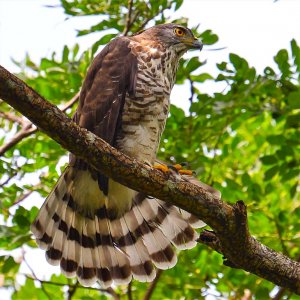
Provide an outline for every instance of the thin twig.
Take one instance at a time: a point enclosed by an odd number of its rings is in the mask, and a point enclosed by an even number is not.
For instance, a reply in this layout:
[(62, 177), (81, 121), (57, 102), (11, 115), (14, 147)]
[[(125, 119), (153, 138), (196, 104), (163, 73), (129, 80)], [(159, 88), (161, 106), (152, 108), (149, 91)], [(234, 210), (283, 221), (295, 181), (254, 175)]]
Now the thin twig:
[(118, 293), (116, 293), (114, 289), (110, 287), (106, 289), (106, 292), (110, 294), (115, 300), (120, 300), (120, 297)]
[(115, 300), (119, 300), (120, 298), (118, 294), (112, 289), (111, 288), (105, 289), (89, 287), (87, 287), (75, 284), (71, 284), (56, 282), (43, 280), (29, 276), (28, 274), (22, 274), (27, 278), (32, 280), (36, 280), (42, 284), (46, 284), (58, 286), (62, 287), (67, 286), (71, 287), (69, 288), (73, 288), (76, 286), (77, 289), (81, 289), (98, 291), (104, 293), (111, 295)]
[(25, 251), (23, 251), (23, 260), (26, 265), (29, 269), (34, 279), (39, 281), (41, 284), (41, 288), (44, 293), (49, 300), (51, 300), (51, 297), (44, 287), (42, 282), (38, 279), (34, 271), (25, 258)]
[(79, 100), (80, 92), (79, 92), (76, 94), (67, 102), (61, 107), (61, 110), (64, 112), (68, 109), (70, 108)]
[(0, 117), (1, 117), (7, 120), (12, 122), (17, 123), (22, 126), (26, 123), (25, 119), (14, 114), (9, 112), (0, 112)]
[(157, 270), (156, 276), (155, 278), (151, 283), (148, 288), (143, 299), (144, 300), (149, 300), (151, 297), (157, 284), (160, 277), (163, 271), (164, 270), (158, 269)]
[(190, 78), (188, 78), (190, 85), (190, 96), (188, 100), (189, 100), (190, 104), (191, 106), (193, 102), (193, 100), (195, 93), (194, 81)]
[(135, 23), (137, 19), (140, 14), (140, 11), (136, 11), (133, 15), (131, 23), (134, 24)]
[(22, 202), (23, 201), (32, 194), (35, 190), (31, 190), (27, 191), (27, 192), (23, 194), (17, 199), (16, 200), (10, 207), (12, 207)]
[[(0, 156), (3, 156), (5, 153), (7, 151), (13, 147), (22, 140), (27, 137), (38, 131), (38, 128), (35, 126), (30, 122), (25, 122), (27, 123), (23, 123), (23, 125), (22, 129), (15, 134), (8, 142), (0, 147)], [(65, 112), (68, 109), (74, 105), (74, 103), (78, 101), (79, 97), (79, 91), (77, 94), (62, 107), (61, 106), (61, 110)]]
[(22, 140), (37, 131), (37, 128), (31, 123), (29, 123), (25, 126), (13, 136), (11, 140), (10, 140), (5, 144), (0, 147), (0, 156), (3, 156), (5, 152), (12, 148), (13, 147)]
[(133, 0), (128, 0), (128, 11), (126, 19), (126, 25), (124, 29), (123, 34), (125, 36), (127, 36), (129, 31), (130, 31), (131, 27), (133, 23), (131, 19), (133, 18), (131, 16), (132, 14)]
[(148, 23), (150, 21), (154, 18), (150, 17), (152, 18), (148, 17), (150, 18), (145, 19), (145, 21), (140, 25), (138, 30), (137, 31), (143, 30)]
[(68, 300), (71, 300), (76, 291), (78, 287), (79, 283), (77, 280), (76, 283), (74, 285), (70, 286), (69, 287), (67, 297)]
[(132, 281), (128, 284), (127, 291), (128, 300), (133, 300), (132, 295)]
[(8, 177), (5, 181), (0, 184), (0, 188), (4, 186), (12, 179), (18, 174), (18, 172), (14, 172), (11, 174), (12, 175)]

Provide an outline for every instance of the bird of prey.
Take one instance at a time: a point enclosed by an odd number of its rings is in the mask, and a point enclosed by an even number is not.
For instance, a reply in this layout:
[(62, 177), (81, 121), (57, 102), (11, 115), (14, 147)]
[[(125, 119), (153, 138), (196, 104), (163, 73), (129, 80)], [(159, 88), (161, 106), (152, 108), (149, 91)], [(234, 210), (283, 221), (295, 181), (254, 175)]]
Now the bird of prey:
[[(155, 198), (144, 195), (118, 183), (95, 170), (86, 162), (70, 154), (69, 164), (43, 205), (31, 229), (40, 247), (46, 250), (47, 261), (54, 265), (60, 265), (62, 272), (68, 277), (77, 276), (82, 285), (91, 286), (97, 281), (105, 288), (115, 284), (128, 284), (132, 278), (145, 282), (154, 280), (156, 272), (154, 266), (161, 269), (171, 268), (176, 264), (177, 258), (173, 248), (184, 249), (194, 247), (198, 236), (194, 229), (203, 223), (188, 213)], [(76, 123), (92, 132), (127, 155), (152, 166), (155, 161), (161, 135), (164, 129), (169, 110), (169, 98), (173, 86), (180, 57), (189, 49), (202, 49), (202, 44), (194, 36), (190, 29), (176, 24), (165, 24), (152, 27), (129, 37), (125, 36), (114, 39), (96, 56), (88, 71), (81, 90), (79, 105), (73, 119)]]

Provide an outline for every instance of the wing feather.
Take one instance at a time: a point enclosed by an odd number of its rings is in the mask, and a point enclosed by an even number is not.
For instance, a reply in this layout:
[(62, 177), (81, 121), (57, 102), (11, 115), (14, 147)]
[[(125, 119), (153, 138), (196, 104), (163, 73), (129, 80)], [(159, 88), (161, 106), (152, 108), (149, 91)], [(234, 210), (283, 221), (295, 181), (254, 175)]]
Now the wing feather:
[[(80, 95), (80, 102), (74, 117), (76, 123), (92, 132), (113, 146), (121, 124), (121, 117), (125, 100), (126, 94), (134, 95), (136, 80), (137, 72), (137, 60), (129, 47), (130, 39), (126, 37), (121, 37), (113, 40), (97, 55), (87, 73)], [(97, 178), (101, 190), (106, 194), (108, 193), (108, 178), (96, 172), (92, 172), (93, 176)], [(70, 165), (82, 170), (89, 168), (86, 163), (70, 154)]]

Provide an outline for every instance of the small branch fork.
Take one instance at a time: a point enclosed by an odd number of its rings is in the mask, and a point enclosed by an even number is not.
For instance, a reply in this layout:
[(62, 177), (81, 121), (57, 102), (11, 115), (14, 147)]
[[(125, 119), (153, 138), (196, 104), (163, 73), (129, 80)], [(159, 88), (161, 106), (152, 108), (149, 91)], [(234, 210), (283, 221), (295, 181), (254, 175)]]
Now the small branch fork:
[(300, 263), (292, 260), (286, 256), (273, 250), (262, 244), (249, 234), (246, 207), (242, 201), (238, 201), (235, 205), (230, 205), (222, 201), (197, 184), (178, 176), (171, 174), (167, 175), (125, 155), (115, 149), (98, 137), (77, 125), (55, 106), (45, 100), (22, 81), (0, 66), (0, 97), (9, 104), (29, 119), (43, 131), (65, 148), (91, 165), (97, 170), (116, 181), (133, 189), (158, 198), (164, 201), (168, 202), (196, 215), (211, 227), (214, 231), (209, 233), (205, 231), (200, 237), (200, 241), (223, 254), (226, 259), (226, 264), (232, 267), (243, 269), (268, 280), (279, 286), (283, 286), (300, 295)]

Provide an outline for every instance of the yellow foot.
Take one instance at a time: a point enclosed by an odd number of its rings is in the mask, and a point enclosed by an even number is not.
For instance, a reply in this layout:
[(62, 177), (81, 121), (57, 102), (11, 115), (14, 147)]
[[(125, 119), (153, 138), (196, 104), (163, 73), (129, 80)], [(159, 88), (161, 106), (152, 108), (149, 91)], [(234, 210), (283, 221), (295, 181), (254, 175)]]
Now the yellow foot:
[(167, 173), (171, 170), (168, 168), (168, 166), (160, 164), (158, 165), (154, 165), (153, 168), (161, 171), (165, 173)]
[(194, 171), (190, 170), (179, 170), (179, 173), (182, 175), (188, 175), (193, 176), (194, 175)]
[(157, 165), (155, 165), (152, 167), (158, 170), (160, 170), (165, 173), (167, 173), (171, 171), (169, 170), (173, 170), (177, 172), (182, 175), (189, 175), (191, 176), (195, 173), (191, 170), (186, 170), (182, 168), (187, 165), (185, 164), (187, 163), (183, 163), (181, 164), (169, 165), (169, 166), (161, 164)]

